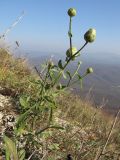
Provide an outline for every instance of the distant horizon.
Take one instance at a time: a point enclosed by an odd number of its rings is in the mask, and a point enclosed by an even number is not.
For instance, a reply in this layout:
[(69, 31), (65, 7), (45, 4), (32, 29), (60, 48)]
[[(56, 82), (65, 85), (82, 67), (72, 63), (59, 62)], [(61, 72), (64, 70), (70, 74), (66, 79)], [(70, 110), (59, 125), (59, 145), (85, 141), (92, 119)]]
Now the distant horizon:
[[(48, 57), (48, 58), (52, 56), (53, 56), (53, 60), (55, 58), (62, 58), (66, 56), (66, 49), (65, 47), (63, 52), (57, 51), (56, 52), (44, 51), (35, 49), (31, 49), (23, 48), (20, 46), (21, 47), (16, 47), (16, 46), (15, 42), (12, 42), (13, 46), (10, 47), (11, 54), (12, 54), (18, 57), (31, 58), (35, 58)], [(111, 65), (116, 64), (118, 65), (120, 61), (120, 54), (117, 52), (111, 52), (105, 51), (107, 52), (103, 51), (105, 52), (99, 51), (99, 50), (95, 52), (89, 51), (86, 49), (82, 51), (80, 57), (78, 59), (82, 58), (83, 62), (84, 60), (88, 62), (90, 61), (91, 62), (105, 64), (105, 63), (109, 64), (111, 63), (113, 64)], [(5, 48), (10, 46), (9, 41), (8, 43), (4, 41), (5, 43)], [(88, 46), (90, 45), (92, 44), (88, 44)]]
[[(91, 75), (89, 75), (84, 79), (83, 84), (83, 88), (79, 90), (79, 84), (75, 86), (74, 87), (74, 93), (76, 93), (78, 95), (85, 97), (85, 96), (90, 90), (92, 91), (91, 94), (89, 95), (92, 95), (94, 102), (97, 105), (101, 105), (101, 103), (103, 100), (107, 101), (106, 108), (107, 106), (107, 109), (111, 110), (114, 109), (115, 111), (120, 103), (120, 97), (119, 99), (120, 91), (119, 87), (120, 85), (120, 73), (119, 75), (120, 67), (119, 59), (118, 57), (114, 58), (112, 58), (116, 56), (113, 53), (113, 57), (111, 58), (104, 54), (105, 58), (102, 56), (96, 57), (92, 56), (94, 55), (84, 56), (84, 54), (79, 58), (77, 58), (77, 60), (70, 63), (70, 64), (68, 67), (69, 71), (73, 72), (73, 70), (75, 70), (77, 62), (80, 60), (82, 61), (82, 64), (79, 71), (81, 75), (83, 75), (88, 67), (92, 67), (94, 71)], [(30, 57), (30, 65), (38, 67), (39, 70), (42, 63), (43, 64), (47, 59), (48, 61), (50, 57), (50, 53), (48, 56), (44, 55), (44, 56), (39, 55), (39, 58), (38, 56), (32, 57)], [(58, 60), (61, 59), (62, 55), (60, 58), (60, 56), (56, 54), (56, 55), (53, 59), (54, 64), (57, 64)]]
[[(50, 55), (61, 56), (65, 56), (66, 54), (66, 50), (62, 51), (64, 52), (58, 52), (60, 51), (56, 52), (50, 52), (46, 51), (36, 50), (32, 49), (34, 50), (30, 49), (32, 50), (24, 49), (23, 50), (21, 49), (20, 48), (21, 52), (22, 52), (22, 51), (27, 54), (27, 53), (31, 55), (36, 57), (37, 56)], [(88, 58), (92, 56), (93, 58), (93, 56), (97, 57), (101, 57), (101, 58), (105, 56), (108, 56), (108, 60), (110, 55), (111, 57), (111, 55), (114, 56), (120, 56), (120, 54), (117, 52), (99, 52), (101, 51), (95, 52), (91, 52), (93, 51), (89, 52), (86, 50), (84, 50), (82, 51), (80, 56), (88, 56)]]

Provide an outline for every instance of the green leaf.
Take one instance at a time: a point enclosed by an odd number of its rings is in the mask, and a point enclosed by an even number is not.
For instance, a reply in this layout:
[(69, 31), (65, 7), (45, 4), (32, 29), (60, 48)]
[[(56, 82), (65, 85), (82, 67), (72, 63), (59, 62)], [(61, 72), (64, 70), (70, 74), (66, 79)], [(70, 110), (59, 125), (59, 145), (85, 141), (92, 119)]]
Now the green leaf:
[(22, 123), (18, 126), (20, 127), (16, 129), (15, 127), (14, 132), (17, 136), (24, 134), (25, 132), (26, 134), (25, 126), (26, 128), (26, 123)]
[[(7, 156), (7, 160), (9, 160), (9, 158), (13, 157), (13, 160), (18, 160), (18, 154), (17, 154), (17, 149), (15, 143), (9, 138), (7, 136), (4, 136), (5, 148), (6, 148), (6, 156)], [(10, 157), (9, 156), (10, 156)], [(8, 157), (9, 157), (9, 158)]]
[(55, 125), (53, 126), (48, 126), (35, 132), (35, 135), (38, 135), (42, 133), (51, 128), (55, 129), (59, 129), (64, 130), (64, 128), (60, 126)]
[(20, 97), (20, 101), (19, 99), (20, 103), (20, 105), (25, 108), (28, 108), (30, 104), (29, 103), (30, 97)]
[(25, 113), (21, 114), (16, 124), (16, 127), (19, 128), (23, 122), (27, 119), (30, 113), (30, 110), (26, 111)]
[(60, 72), (56, 69), (55, 68), (51, 69), (51, 71), (58, 72)]
[(54, 125), (56, 126), (50, 126), (50, 128), (59, 129), (64, 130), (64, 128), (60, 126)]
[(77, 73), (78, 78), (80, 81), (80, 87), (82, 90), (83, 84), (83, 77), (78, 74)]
[(64, 69), (63, 65), (62, 64), (62, 60), (59, 60), (58, 65), (58, 66), (60, 69)]
[(71, 37), (72, 37), (72, 33), (70, 32), (68, 32), (68, 36)]
[(6, 160), (10, 160), (10, 154), (8, 149), (7, 148), (6, 146), (5, 148), (5, 156)]
[(67, 79), (67, 78), (64, 72), (62, 72), (63, 74), (63, 78), (66, 79)]
[(19, 160), (24, 160), (25, 158), (25, 150), (23, 149), (21, 149), (18, 154), (19, 156)]
[(17, 129), (21, 126), (21, 123), (23, 126), (23, 122), (26, 123), (24, 121), (28, 118), (29, 114), (31, 114), (36, 107), (36, 104), (34, 105), (24, 113), (20, 115), (20, 116), (17, 121), (16, 125)]
[(83, 79), (82, 78), (78, 73), (77, 75), (79, 80)]
[(44, 99), (50, 103), (54, 104), (55, 106), (55, 101), (53, 100), (54, 99), (49, 96), (44, 96)]
[(52, 144), (47, 147), (51, 150), (59, 150), (60, 148), (59, 149), (59, 144), (55, 143)]
[(68, 71), (66, 71), (66, 73), (69, 77), (71, 80), (72, 77), (70, 72)]

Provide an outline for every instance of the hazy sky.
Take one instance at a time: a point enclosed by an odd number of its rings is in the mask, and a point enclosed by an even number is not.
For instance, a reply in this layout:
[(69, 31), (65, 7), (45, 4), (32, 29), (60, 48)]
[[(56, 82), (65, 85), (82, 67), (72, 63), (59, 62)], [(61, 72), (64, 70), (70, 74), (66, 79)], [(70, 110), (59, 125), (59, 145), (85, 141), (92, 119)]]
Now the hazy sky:
[(11, 44), (17, 39), (20, 43), (22, 48), (35, 51), (51, 52), (55, 52), (62, 53), (69, 47), (69, 40), (67, 34), (68, 30), (69, 18), (67, 14), (67, 10), (71, 7), (74, 7), (77, 11), (77, 16), (73, 18), (73, 38), (74, 46), (80, 47), (84, 42), (84, 34), (88, 29), (94, 27), (97, 31), (97, 38), (95, 43), (89, 44), (86, 49), (87, 52), (108, 53), (110, 52), (120, 54), (120, 0), (0, 0), (0, 33), (3, 33), (5, 29), (11, 25), (21, 13), (24, 9), (25, 15), (21, 22), (8, 34), (7, 39)]

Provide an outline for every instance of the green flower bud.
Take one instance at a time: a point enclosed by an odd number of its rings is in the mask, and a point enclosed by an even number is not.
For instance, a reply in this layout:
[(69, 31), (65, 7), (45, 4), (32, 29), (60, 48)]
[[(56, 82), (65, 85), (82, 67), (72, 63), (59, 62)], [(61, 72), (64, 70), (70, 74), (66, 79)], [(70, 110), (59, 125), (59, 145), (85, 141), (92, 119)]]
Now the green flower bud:
[(87, 67), (86, 74), (88, 74), (93, 73), (93, 69), (94, 68), (90, 67), (88, 69)]
[(96, 30), (94, 29), (90, 29), (84, 34), (84, 38), (86, 42), (90, 42), (90, 43), (94, 41), (96, 38)]
[(71, 17), (75, 16), (76, 14), (76, 10), (74, 8), (70, 8), (68, 11), (68, 15)]
[[(66, 52), (66, 56), (70, 58), (72, 56), (77, 52), (77, 48), (76, 47), (72, 47), (72, 52), (71, 54), (71, 49), (69, 48)], [(71, 59), (74, 60), (76, 58), (74, 57)]]
[(48, 69), (50, 69), (54, 67), (54, 63), (51, 61), (49, 61), (48, 64)]

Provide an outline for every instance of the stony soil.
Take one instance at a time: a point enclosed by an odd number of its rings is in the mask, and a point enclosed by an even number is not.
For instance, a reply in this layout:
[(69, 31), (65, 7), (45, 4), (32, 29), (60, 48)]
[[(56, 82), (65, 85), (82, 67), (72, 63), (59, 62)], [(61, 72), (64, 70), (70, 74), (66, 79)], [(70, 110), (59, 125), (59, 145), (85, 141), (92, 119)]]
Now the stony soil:
[[(17, 115), (17, 111), (16, 106), (14, 102), (12, 97), (11, 96), (7, 96), (1, 93), (4, 93), (4, 89), (0, 87), (0, 156), (1, 158), (2, 157), (3, 153), (2, 154), (3, 150), (3, 138), (4, 132), (6, 135), (10, 135), (8, 136), (12, 135), (13, 130), (15, 122), (15, 120)], [(2, 159), (0, 158), (0, 160)]]

